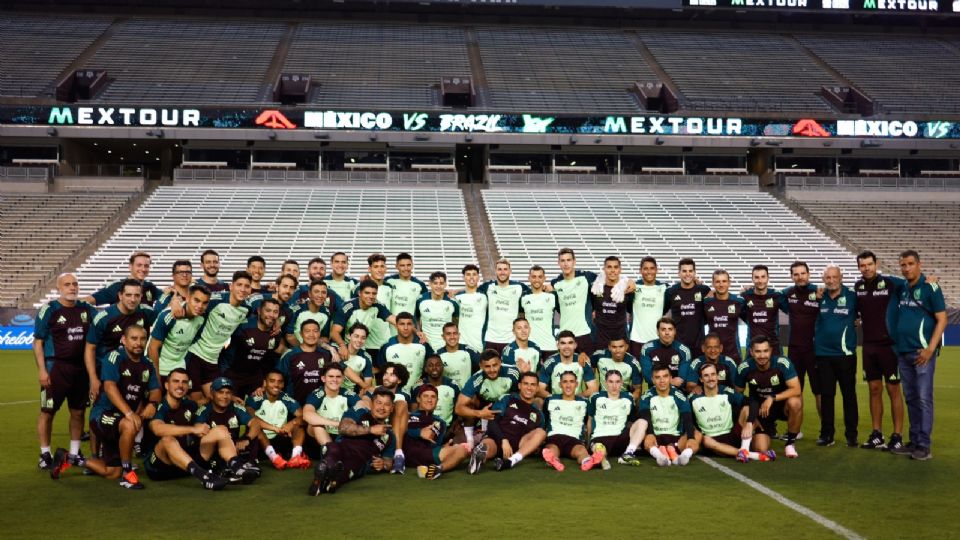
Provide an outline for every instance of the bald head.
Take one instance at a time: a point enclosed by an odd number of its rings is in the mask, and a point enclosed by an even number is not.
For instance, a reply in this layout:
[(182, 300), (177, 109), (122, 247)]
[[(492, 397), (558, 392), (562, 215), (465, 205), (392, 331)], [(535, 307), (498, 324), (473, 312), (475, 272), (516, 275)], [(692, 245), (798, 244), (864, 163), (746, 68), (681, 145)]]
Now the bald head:
[(839, 290), (842, 282), (842, 273), (839, 267), (835, 265), (829, 265), (824, 269), (823, 278), (825, 289), (832, 292)]
[(59, 293), (61, 301), (74, 302), (77, 300), (79, 289), (79, 285), (76, 276), (71, 273), (64, 273), (58, 276), (56, 285)]

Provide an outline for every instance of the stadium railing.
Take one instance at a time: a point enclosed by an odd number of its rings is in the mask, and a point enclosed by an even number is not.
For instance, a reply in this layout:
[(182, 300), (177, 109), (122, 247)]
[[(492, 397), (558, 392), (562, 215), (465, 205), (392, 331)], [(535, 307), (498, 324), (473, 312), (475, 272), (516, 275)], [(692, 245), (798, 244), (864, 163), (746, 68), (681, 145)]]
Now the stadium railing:
[(525, 173), (489, 173), (490, 183), (507, 185), (512, 184), (607, 185), (619, 187), (658, 188), (677, 189), (687, 187), (700, 189), (709, 188), (719, 189), (733, 187), (740, 189), (758, 189), (757, 177), (750, 175), (671, 175), (587, 174)]
[(456, 172), (435, 172), (429, 171), (417, 172), (377, 171), (321, 171), (222, 169), (199, 169), (179, 168), (174, 171), (174, 183), (183, 185), (192, 184), (267, 183), (304, 184), (334, 182), (357, 183), (381, 183), (410, 185), (423, 184), (456, 184), (458, 179)]
[(52, 177), (52, 171), (51, 167), (22, 167), (15, 166), (11, 167), (0, 167), (0, 182), (37, 182), (39, 183), (46, 182)]
[(816, 176), (802, 177), (789, 176), (784, 178), (782, 185), (788, 189), (813, 190), (831, 189), (836, 190), (921, 190), (934, 191), (960, 191), (960, 178), (938, 178), (934, 177), (912, 178), (878, 177), (820, 177)]

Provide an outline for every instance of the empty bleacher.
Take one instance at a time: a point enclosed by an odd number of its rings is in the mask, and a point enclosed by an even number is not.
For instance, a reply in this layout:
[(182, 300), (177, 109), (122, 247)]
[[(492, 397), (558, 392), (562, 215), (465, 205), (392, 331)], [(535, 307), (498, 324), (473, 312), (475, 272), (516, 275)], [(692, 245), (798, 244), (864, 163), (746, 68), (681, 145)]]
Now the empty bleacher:
[(233, 21), (166, 19), (131, 19), (119, 23), (115, 33), (86, 64), (87, 68), (106, 69), (112, 81), (98, 97), (99, 102), (153, 103), (234, 104), (255, 103), (285, 26), (279, 23)]
[(833, 77), (786, 38), (777, 34), (711, 31), (710, 32), (642, 29), (637, 31), (642, 40), (668, 74), (686, 99), (685, 104), (689, 109), (702, 111), (731, 110), (781, 112), (816, 112), (829, 113), (834, 111), (818, 94), (822, 86), (837, 84)]
[(709, 284), (712, 271), (721, 267), (730, 273), (734, 292), (749, 284), (752, 265), (764, 264), (770, 267), (770, 285), (779, 288), (790, 285), (789, 265), (796, 260), (807, 261), (816, 282), (827, 263), (837, 263), (847, 272), (854, 272), (853, 256), (836, 242), (802, 219), (769, 194), (754, 192), (703, 192), (687, 191), (667, 192), (611, 191), (536, 191), (509, 189), (496, 189), (482, 192), (500, 255), (510, 259), (516, 272), (535, 264), (546, 266), (549, 276), (557, 272), (556, 255), (559, 248), (569, 247), (575, 250), (579, 269), (599, 272), (606, 256), (613, 254), (622, 258), (625, 276), (639, 277), (639, 259), (649, 254), (658, 259), (662, 281), (675, 281), (677, 260), (690, 256), (697, 262), (700, 279)]
[(879, 103), (884, 113), (928, 113), (936, 111), (957, 113), (960, 109), (960, 57), (940, 42), (931, 38), (870, 35), (832, 35), (796, 35), (797, 39), (831, 66), (846, 76), (858, 87)]
[(960, 269), (957, 265), (957, 255), (960, 251), (960, 238), (955, 230), (960, 222), (960, 202), (909, 202), (892, 200), (888, 202), (844, 201), (796, 201), (819, 220), (854, 245), (873, 251), (879, 257), (879, 263), (887, 268), (894, 275), (900, 275), (897, 270), (899, 253), (906, 249), (916, 249), (920, 254), (925, 272), (937, 274), (948, 301), (955, 305), (960, 303)]
[[(56, 85), (59, 74), (110, 25), (111, 19), (94, 17), (80, 18), (52, 15), (32, 16), (4, 14), (0, 21), (0, 40), (4, 45), (4, 51), (0, 56), (0, 96), (21, 97), (50, 96), (50, 90)], [(15, 47), (17, 51), (11, 51), (10, 47)]]
[(511, 27), (478, 27), (476, 33), (484, 68), (491, 93), (491, 106), (499, 110), (539, 112), (598, 112), (627, 114), (639, 112), (639, 103), (626, 91), (635, 81), (651, 81), (659, 79), (621, 31), (584, 28), (571, 29)]
[(364, 108), (395, 109), (399, 107), (438, 108), (439, 102), (435, 88), (443, 76), (471, 76), (464, 32), (460, 27), (423, 25), (341, 23), (304, 23), (298, 25), (283, 69), (285, 73), (309, 74), (320, 88), (312, 94), (312, 102), (326, 107), (351, 109)]
[(26, 292), (51, 278), (61, 265), (102, 231), (132, 196), (128, 193), (102, 193), (93, 194), (66, 193), (62, 194), (6, 194), (0, 197), (0, 254), (0, 306), (16, 306)]
[(366, 273), (366, 256), (382, 251), (390, 257), (405, 250), (414, 256), (416, 275), (423, 277), (436, 270), (446, 271), (453, 286), (462, 286), (460, 268), (476, 259), (461, 192), (454, 188), (375, 188), (205, 187), (159, 187), (108, 241), (77, 270), (82, 292), (89, 293), (106, 284), (126, 276), (128, 256), (136, 250), (148, 251), (153, 257), (151, 280), (163, 287), (171, 283), (170, 269), (174, 260), (184, 258), (194, 261), (195, 277), (199, 276), (199, 257), (203, 250), (211, 248), (221, 253), (222, 278), (228, 280), (233, 271), (244, 268), (247, 257), (260, 254), (268, 261), (266, 280), (275, 278), (284, 259), (293, 258), (304, 264), (314, 256), (328, 258), (337, 250), (351, 254), (350, 275), (359, 277)]

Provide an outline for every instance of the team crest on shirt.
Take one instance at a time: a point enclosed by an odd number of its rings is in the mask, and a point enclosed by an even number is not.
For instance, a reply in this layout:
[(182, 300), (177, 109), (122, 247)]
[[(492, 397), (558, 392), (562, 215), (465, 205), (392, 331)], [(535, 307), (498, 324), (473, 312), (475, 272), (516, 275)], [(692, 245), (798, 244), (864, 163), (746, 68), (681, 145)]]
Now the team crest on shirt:
[(87, 323), (88, 321), (88, 316), (87, 312), (82, 312), (80, 316), (82, 324), (83, 323)]
[(531, 412), (529, 416), (530, 420), (534, 422), (536, 422), (537, 418), (537, 416), (536, 412)]
[(274, 349), (276, 346), (276, 338), (271, 338), (268, 342), (268, 348), (270, 349)]
[(816, 300), (816, 293), (814, 292), (812, 293), (810, 293), (807, 300), (814, 301)]
[[(865, 285), (863, 284), (861, 284), (859, 288), (860, 291), (865, 290)], [(879, 286), (878, 288), (880, 288)]]
[(184, 412), (184, 417), (188, 422), (191, 421), (193, 415), (192, 415), (191, 411), (188, 410)]
[(674, 364), (678, 364), (680, 360), (679, 356), (678, 355), (675, 355), (671, 356), (671, 363)]
[(846, 297), (841, 296), (838, 300), (838, 307), (845, 307), (847, 303), (846, 301)]
[(232, 429), (238, 428), (239, 427), (239, 423), (236, 417), (234, 416), (235, 417), (231, 417), (228, 421), (228, 427)]
[(919, 288), (915, 290), (913, 295), (915, 299), (919, 301), (921, 297), (921, 291)]
[(881, 290), (886, 288), (886, 285), (884, 280), (879, 280), (877, 287), (878, 290)]
[(57, 320), (58, 323), (61, 324), (66, 324), (67, 320), (62, 314)]
[(773, 308), (774, 306), (774, 300), (771, 298), (769, 298), (765, 300), (765, 306), (768, 308)]
[(145, 370), (142, 374), (141, 376), (142, 382), (146, 383), (149, 379), (150, 372)]
[(136, 325), (143, 327), (145, 327), (144, 320), (142, 318), (137, 321)]
[(780, 384), (780, 381), (778, 376), (777, 375), (773, 375), (770, 380), (770, 384), (773, 386), (776, 386)]
[(736, 306), (732, 304), (728, 306), (728, 313), (730, 314), (734, 314), (736, 311)]
[(694, 298), (695, 302), (699, 302), (702, 301), (702, 295), (700, 292), (696, 292), (698, 293), (695, 293)]

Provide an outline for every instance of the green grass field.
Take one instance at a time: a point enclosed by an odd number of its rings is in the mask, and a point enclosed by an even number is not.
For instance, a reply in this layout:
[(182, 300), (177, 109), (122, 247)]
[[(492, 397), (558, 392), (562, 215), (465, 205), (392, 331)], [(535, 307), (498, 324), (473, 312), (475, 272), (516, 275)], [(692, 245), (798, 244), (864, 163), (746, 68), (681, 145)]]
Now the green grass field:
[[(461, 469), (432, 482), (418, 479), (412, 471), (403, 477), (377, 475), (346, 486), (333, 496), (306, 497), (311, 471), (265, 471), (259, 482), (214, 493), (204, 491), (193, 478), (161, 483), (147, 481), (146, 491), (125, 491), (111, 481), (83, 476), (73, 467), (57, 483), (36, 469), (38, 449), (35, 431), (38, 400), (34, 364), (30, 352), (0, 352), (0, 370), (6, 389), (0, 408), (0, 425), (5, 426), (0, 447), (0, 497), (7, 511), (0, 513), (0, 535), (5, 539), (51, 537), (178, 537), (195, 532), (207, 537), (299, 537), (312, 532), (327, 537), (405, 538), (426, 535), (438, 538), (470, 536), (489, 538), (549, 537), (566, 538), (607, 535), (623, 538), (670, 531), (681, 536), (816, 538), (833, 536), (829, 529), (696, 459), (687, 467), (659, 468), (650, 459), (637, 469), (618, 466), (609, 471), (583, 473), (571, 463), (563, 474), (546, 468), (538, 457), (526, 460), (517, 470), (499, 474), (489, 469), (474, 478)], [(803, 440), (798, 443), (799, 459), (743, 465), (729, 459), (717, 461), (865, 538), (944, 538), (960, 536), (957, 522), (960, 470), (960, 436), (956, 430), (960, 414), (960, 348), (948, 348), (939, 362), (936, 383), (936, 417), (933, 461), (919, 462), (885, 453), (837, 446), (823, 449), (814, 446), (818, 422), (808, 390)], [(869, 432), (866, 385), (859, 385), (861, 439)], [(54, 430), (54, 445), (67, 446), (66, 414), (59, 415)], [(883, 432), (891, 432), (888, 412)], [(842, 433), (838, 396), (838, 432)]]

